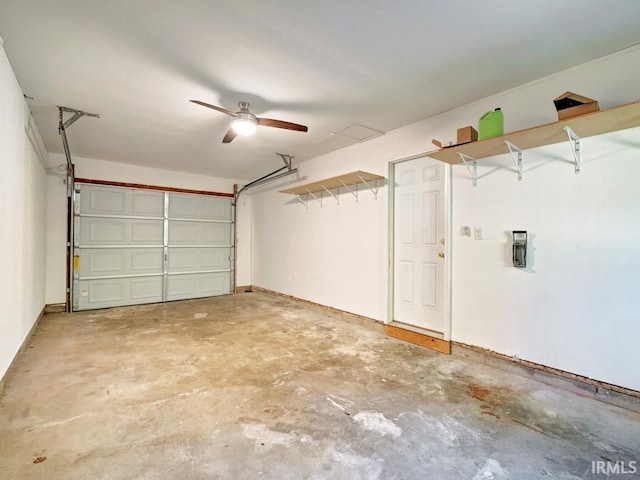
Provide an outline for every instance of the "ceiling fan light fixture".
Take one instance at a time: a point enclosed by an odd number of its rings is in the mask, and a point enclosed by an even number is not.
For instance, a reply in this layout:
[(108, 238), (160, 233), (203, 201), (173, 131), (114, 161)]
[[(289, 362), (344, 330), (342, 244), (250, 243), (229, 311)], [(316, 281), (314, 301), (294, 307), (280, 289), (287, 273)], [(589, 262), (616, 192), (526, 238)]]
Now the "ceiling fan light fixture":
[(246, 136), (254, 134), (258, 126), (262, 126), (302, 132), (308, 132), (308, 126), (280, 120), (268, 118), (258, 118), (249, 111), (250, 104), (247, 102), (238, 102), (239, 111), (233, 112), (222, 107), (213, 105), (197, 100), (189, 100), (197, 104), (218, 111), (233, 118), (230, 127), (223, 138), (222, 143), (228, 144), (238, 135)]
[(255, 116), (249, 113), (238, 112), (232, 123), (232, 128), (238, 135), (247, 136), (254, 134), (257, 128), (257, 120)]

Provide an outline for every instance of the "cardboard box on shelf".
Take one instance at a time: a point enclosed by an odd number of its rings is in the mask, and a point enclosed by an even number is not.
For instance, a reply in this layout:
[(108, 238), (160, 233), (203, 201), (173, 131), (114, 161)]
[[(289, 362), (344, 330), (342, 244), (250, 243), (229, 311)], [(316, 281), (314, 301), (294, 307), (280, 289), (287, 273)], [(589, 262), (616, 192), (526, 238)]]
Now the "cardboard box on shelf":
[(478, 132), (474, 127), (470, 126), (466, 126), (457, 129), (457, 144), (469, 143), (478, 140)]
[(558, 121), (592, 112), (599, 111), (599, 106), (596, 100), (568, 91), (553, 100), (558, 114)]

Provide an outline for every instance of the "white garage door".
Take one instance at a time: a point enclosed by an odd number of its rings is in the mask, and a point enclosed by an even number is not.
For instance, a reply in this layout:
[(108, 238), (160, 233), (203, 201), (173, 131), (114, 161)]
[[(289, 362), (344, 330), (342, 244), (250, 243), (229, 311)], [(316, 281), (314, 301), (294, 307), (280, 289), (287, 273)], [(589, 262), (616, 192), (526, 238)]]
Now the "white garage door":
[(73, 311), (230, 294), (233, 289), (233, 215), (231, 198), (89, 184), (77, 183), (75, 187), (74, 232)]

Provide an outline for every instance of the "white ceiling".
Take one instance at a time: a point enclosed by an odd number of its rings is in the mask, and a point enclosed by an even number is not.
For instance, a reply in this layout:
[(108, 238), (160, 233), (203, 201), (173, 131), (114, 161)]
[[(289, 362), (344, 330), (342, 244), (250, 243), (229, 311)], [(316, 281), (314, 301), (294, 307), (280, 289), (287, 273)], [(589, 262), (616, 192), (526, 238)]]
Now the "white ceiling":
[[(294, 155), (299, 162), (350, 145), (355, 141), (331, 134), (355, 123), (386, 132), (484, 97), (613, 52), (640, 43), (640, 2), (636, 0), (341, 0), (0, 0), (0, 31), (6, 51), (30, 105), (49, 152), (63, 152), (57, 129), (57, 105), (100, 114), (100, 119), (82, 118), (67, 131), (73, 155), (231, 178), (251, 180), (283, 165), (276, 152)], [(220, 143), (230, 123), (227, 116), (188, 102), (197, 99), (235, 111), (239, 101), (250, 101), (253, 114), (308, 125), (308, 133), (260, 127), (253, 137), (238, 137), (230, 144)]]

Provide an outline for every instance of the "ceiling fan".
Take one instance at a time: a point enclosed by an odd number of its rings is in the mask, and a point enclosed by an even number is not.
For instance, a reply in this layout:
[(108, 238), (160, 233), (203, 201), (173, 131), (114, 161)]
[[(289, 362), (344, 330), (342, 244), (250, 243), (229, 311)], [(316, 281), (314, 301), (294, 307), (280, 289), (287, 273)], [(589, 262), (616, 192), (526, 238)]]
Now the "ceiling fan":
[(222, 143), (229, 143), (238, 135), (247, 136), (253, 134), (258, 126), (264, 126), (284, 129), (305, 132), (309, 131), (307, 126), (279, 120), (257, 117), (249, 111), (249, 102), (239, 102), (238, 105), (240, 109), (238, 112), (233, 112), (224, 108), (216, 106), (197, 100), (190, 100), (191, 102), (216, 110), (233, 118), (232, 125), (223, 138)]

